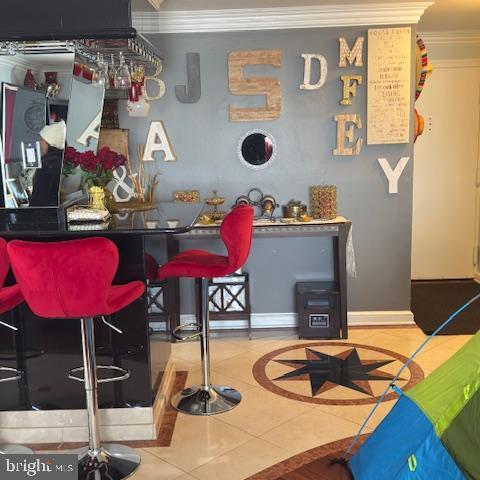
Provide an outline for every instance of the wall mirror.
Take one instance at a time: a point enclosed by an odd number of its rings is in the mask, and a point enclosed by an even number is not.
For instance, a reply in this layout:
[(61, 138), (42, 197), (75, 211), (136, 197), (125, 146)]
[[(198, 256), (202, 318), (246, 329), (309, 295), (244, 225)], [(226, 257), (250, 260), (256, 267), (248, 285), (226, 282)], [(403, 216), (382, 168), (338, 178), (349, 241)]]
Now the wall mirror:
[[(105, 81), (109, 81), (107, 77), (98, 82), (100, 75), (107, 75), (106, 71), (102, 71), (101, 67), (94, 67), (86, 64), (84, 59), (76, 54), (73, 70), (71, 93), (69, 100), (69, 110), (71, 114), (67, 120), (66, 144), (79, 153), (90, 152), (97, 153), (105, 93)], [(82, 173), (80, 166), (68, 165), (63, 170), (61, 189), (61, 202), (71, 202), (83, 196)]]
[(277, 147), (274, 139), (272, 135), (262, 130), (251, 130), (242, 136), (238, 144), (237, 152), (241, 162), (249, 168), (254, 169), (262, 169), (270, 166), (275, 158), (277, 151)]
[[(88, 151), (97, 152), (105, 90), (105, 85), (95, 80), (95, 70), (90, 67), (85, 59), (73, 53), (22, 54), (0, 59), (0, 77), (2, 81), (2, 176), (3, 206), (10, 208), (41, 207), (56, 207), (62, 203), (73, 201), (83, 196), (81, 171), (79, 167), (67, 172), (64, 166), (64, 155), (65, 145), (71, 146), (80, 153)], [(45, 135), (43, 128), (52, 126), (58, 126)]]
[[(65, 124), (67, 120), (69, 100), (70, 96), (74, 53), (44, 54), (39, 53), (35, 55), (17, 55), (0, 59), (0, 77), (2, 81), (2, 155), (1, 164), (2, 176), (3, 206), (10, 208), (22, 208), (32, 206), (58, 206), (65, 137)], [(55, 124), (59, 127), (52, 130), (47, 136), (50, 143), (43, 142), (40, 133), (45, 127)]]

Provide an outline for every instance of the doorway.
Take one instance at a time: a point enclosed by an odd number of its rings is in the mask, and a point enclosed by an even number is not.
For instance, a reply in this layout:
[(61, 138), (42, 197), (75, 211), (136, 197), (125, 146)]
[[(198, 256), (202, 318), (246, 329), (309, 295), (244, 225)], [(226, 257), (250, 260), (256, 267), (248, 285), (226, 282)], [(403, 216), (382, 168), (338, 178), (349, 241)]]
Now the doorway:
[(473, 59), (458, 61), (454, 60), (433, 62), (433, 73), (416, 105), (417, 110), (425, 118), (425, 131), (415, 144), (414, 161), (412, 248), (412, 280), (439, 279), (466, 279), (475, 277), (479, 224), (478, 192), (477, 194), (479, 153), (480, 85), (480, 61)]
[[(479, 256), (480, 222), (479, 170), (480, 116), (480, 60), (464, 60), (432, 61), (434, 69), (418, 102), (416, 107), (425, 120), (425, 130), (423, 135), (417, 139), (414, 152), (413, 219), (412, 230), (412, 310), (416, 322), (425, 333), (430, 334), (465, 302), (480, 291), (480, 284), (476, 283), (475, 278), (480, 278)], [(444, 330), (441, 334), (473, 334), (480, 328), (480, 305), (473, 305)]]

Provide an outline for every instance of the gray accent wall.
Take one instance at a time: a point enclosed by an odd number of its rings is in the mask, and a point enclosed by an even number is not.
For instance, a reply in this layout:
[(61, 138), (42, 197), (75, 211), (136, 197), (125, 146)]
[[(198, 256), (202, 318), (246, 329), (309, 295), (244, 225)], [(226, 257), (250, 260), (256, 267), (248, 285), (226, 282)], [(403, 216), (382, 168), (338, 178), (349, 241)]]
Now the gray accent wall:
[[(157, 194), (159, 200), (171, 200), (173, 190), (195, 188), (201, 191), (202, 198), (210, 195), (213, 188), (226, 197), (229, 207), (237, 196), (255, 186), (272, 195), (282, 204), (293, 198), (309, 202), (309, 185), (336, 184), (339, 196), (338, 213), (352, 220), (358, 278), (349, 278), (348, 311), (381, 311), (410, 310), (410, 278), (413, 144), (366, 146), (366, 81), (367, 41), (364, 47), (364, 68), (338, 68), (338, 36), (344, 36), (351, 47), (357, 35), (367, 36), (366, 28), (334, 28), (194, 34), (151, 34), (150, 39), (165, 55), (162, 77), (168, 87), (165, 97), (151, 104), (150, 117), (143, 119), (130, 119), (121, 105), (120, 110), (120, 127), (131, 129), (130, 144), (135, 159), (135, 144), (145, 142), (150, 122), (155, 119), (163, 121), (177, 157), (177, 162), (156, 161), (155, 165), (161, 173)], [(252, 282), (252, 307), (254, 313), (285, 313), (294, 311), (294, 285), (297, 280), (331, 278), (333, 274), (331, 240), (325, 238), (256, 239), (245, 271), (250, 271)], [(248, 106), (263, 105), (263, 98), (232, 96), (228, 91), (227, 56), (231, 50), (282, 49), (282, 65), (280, 69), (265, 66), (248, 68), (246, 73), (279, 77), (282, 90), (282, 114), (279, 120), (265, 122), (233, 123), (228, 120), (228, 105)], [(263, 170), (253, 171), (241, 164), (236, 153), (238, 140), (245, 132), (255, 128), (265, 129), (274, 136), (278, 147), (278, 154), (273, 165)], [(336, 140), (336, 124), (332, 116), (342, 113), (361, 113), (364, 143), (360, 156), (333, 156)], [(200, 52), (202, 96), (196, 104), (182, 104), (175, 98), (174, 86), (186, 84), (186, 52)], [(303, 60), (300, 53), (321, 53), (328, 61), (327, 82), (319, 91), (303, 91), (298, 88), (303, 79)], [(399, 181), (399, 194), (388, 195), (388, 182), (378, 162), (377, 157), (385, 157), (394, 165), (403, 155), (411, 158)], [(363, 73), (364, 85), (360, 86), (351, 106), (341, 106), (342, 85), (339, 75)], [(223, 252), (219, 241), (189, 240), (182, 243), (182, 248), (206, 248)], [(182, 313), (193, 313), (191, 283), (182, 281)], [(162, 260), (162, 240), (151, 243), (152, 253)], [(312, 81), (317, 77), (314, 67)]]

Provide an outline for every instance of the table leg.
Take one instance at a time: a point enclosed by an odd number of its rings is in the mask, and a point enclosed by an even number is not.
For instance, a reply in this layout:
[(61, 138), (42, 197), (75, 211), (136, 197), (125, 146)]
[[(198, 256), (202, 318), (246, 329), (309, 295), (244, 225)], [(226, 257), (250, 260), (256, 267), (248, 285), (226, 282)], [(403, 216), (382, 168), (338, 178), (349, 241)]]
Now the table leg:
[(335, 259), (334, 264), (335, 276), (335, 280), (338, 284), (340, 295), (340, 306), (341, 328), (341, 338), (344, 339), (348, 338), (347, 307), (347, 282), (346, 259), (346, 251), (348, 235), (350, 228), (350, 224), (346, 223), (339, 226), (339, 232), (338, 237), (334, 237), (333, 241), (334, 243), (334, 253)]
[[(167, 329), (170, 333), (175, 328), (180, 325), (180, 287), (178, 278), (171, 277), (166, 280), (166, 287), (164, 304), (167, 320)], [(174, 256), (179, 253), (179, 240), (172, 234), (167, 234), (167, 257), (169, 261)], [(172, 341), (176, 341), (175, 340), (172, 336)]]

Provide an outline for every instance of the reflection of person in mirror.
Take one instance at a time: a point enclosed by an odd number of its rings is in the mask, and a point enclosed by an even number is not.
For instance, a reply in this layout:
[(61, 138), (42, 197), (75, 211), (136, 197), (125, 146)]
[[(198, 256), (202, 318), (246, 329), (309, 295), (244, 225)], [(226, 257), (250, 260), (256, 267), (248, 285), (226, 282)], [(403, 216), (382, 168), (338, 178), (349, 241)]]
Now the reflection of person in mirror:
[(261, 133), (253, 133), (245, 139), (242, 145), (242, 157), (250, 164), (256, 166), (262, 165), (269, 161), (272, 155), (273, 149), (273, 145), (270, 138)]
[(36, 170), (33, 180), (33, 190), (30, 202), (30, 206), (57, 206), (59, 199), (59, 189), (63, 158), (63, 152), (65, 145), (66, 126), (63, 120), (61, 122), (55, 123), (44, 127), (40, 132), (40, 147), (42, 158), (42, 167)]

